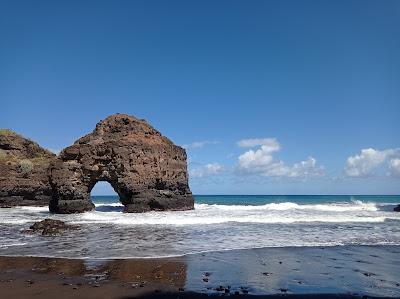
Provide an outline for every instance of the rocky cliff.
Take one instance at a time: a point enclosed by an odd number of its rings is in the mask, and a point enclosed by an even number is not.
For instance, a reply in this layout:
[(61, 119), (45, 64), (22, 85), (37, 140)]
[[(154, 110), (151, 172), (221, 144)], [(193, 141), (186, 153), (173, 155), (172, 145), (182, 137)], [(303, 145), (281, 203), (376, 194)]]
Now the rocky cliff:
[(39, 146), (38, 144), (21, 136), (10, 130), (4, 129), (0, 129), (0, 207), (10, 207), (18, 205), (48, 205), (52, 195), (52, 189), (49, 183), (48, 168), (51, 161), (55, 160), (56, 156), (52, 153)]
[(162, 135), (145, 121), (125, 114), (115, 114), (98, 123), (93, 132), (79, 139), (72, 145), (64, 149), (60, 154), (57, 160), (53, 161), (50, 167), (50, 182), (53, 188), (53, 198), (50, 204), (50, 211), (58, 213), (72, 213), (81, 212), (93, 209), (94, 205), (90, 200), (90, 191), (98, 181), (108, 181), (119, 195), (121, 201), (125, 206), (125, 212), (143, 212), (153, 210), (182, 210), (193, 209), (194, 203), (188, 184), (187, 159), (185, 149), (175, 145), (167, 138)]

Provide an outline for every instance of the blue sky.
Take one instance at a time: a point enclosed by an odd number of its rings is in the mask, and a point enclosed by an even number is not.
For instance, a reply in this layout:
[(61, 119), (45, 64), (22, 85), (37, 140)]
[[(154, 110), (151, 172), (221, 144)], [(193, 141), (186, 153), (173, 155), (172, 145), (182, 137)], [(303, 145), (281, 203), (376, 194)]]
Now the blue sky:
[[(98, 121), (115, 112), (128, 113), (145, 119), (176, 143), (187, 147), (192, 191), (198, 194), (400, 194), (400, 54), (400, 1), (150, 1), (0, 1), (0, 127), (11, 128), (53, 150), (61, 149), (92, 130)], [(107, 193), (110, 189), (102, 187), (96, 192)]]

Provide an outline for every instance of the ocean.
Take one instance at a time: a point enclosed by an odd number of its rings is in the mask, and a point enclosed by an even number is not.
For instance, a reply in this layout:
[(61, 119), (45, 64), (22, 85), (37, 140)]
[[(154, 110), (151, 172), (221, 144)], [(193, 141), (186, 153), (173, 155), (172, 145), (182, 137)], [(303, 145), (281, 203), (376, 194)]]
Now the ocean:
[[(96, 259), (129, 258), (137, 257), (144, 258), (179, 256), (205, 252), (274, 247), (297, 247), (375, 245), (400, 245), (400, 213), (393, 212), (393, 208), (400, 202), (400, 196), (318, 195), (269, 195), (255, 196), (233, 195), (203, 196), (197, 195), (195, 199), (195, 210), (174, 212), (152, 212), (140, 214), (132, 214), (122, 213), (123, 207), (116, 196), (93, 196), (92, 200), (96, 206), (96, 210), (82, 214), (62, 215), (49, 214), (47, 207), (20, 207), (9, 209), (0, 209), (0, 255), (25, 256), (36, 256)], [(23, 233), (32, 223), (49, 217), (79, 226), (79, 230), (66, 231), (62, 236), (52, 237)]]

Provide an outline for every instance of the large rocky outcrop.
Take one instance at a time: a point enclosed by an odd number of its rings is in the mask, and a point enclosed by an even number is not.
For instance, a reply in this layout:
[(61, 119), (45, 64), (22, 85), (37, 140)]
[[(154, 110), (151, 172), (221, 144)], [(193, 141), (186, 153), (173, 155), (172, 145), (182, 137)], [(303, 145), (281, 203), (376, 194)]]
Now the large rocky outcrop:
[(50, 211), (58, 213), (70, 213), (81, 212), (93, 209), (94, 206), (90, 200), (90, 191), (98, 181), (108, 181), (119, 195), (121, 201), (125, 206), (125, 212), (143, 212), (153, 210), (182, 210), (193, 209), (194, 201), (188, 185), (186, 154), (185, 150), (173, 144), (170, 140), (163, 136), (145, 121), (123, 114), (115, 114), (98, 123), (93, 132), (79, 139), (71, 146), (64, 149), (50, 167), (50, 180), (53, 190), (53, 198), (50, 203)]
[(48, 205), (52, 195), (52, 190), (49, 183), (48, 170), (49, 164), (57, 157), (52, 153), (42, 148), (38, 144), (19, 135), (12, 131), (5, 129), (0, 129), (0, 207), (10, 207), (20, 205)]

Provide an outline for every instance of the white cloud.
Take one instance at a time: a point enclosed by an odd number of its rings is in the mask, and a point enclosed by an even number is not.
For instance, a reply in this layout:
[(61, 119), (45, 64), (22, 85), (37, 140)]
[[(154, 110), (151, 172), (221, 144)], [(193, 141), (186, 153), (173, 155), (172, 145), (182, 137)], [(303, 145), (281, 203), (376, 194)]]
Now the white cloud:
[(282, 160), (277, 160), (273, 157), (273, 153), (279, 151), (281, 147), (277, 140), (273, 138), (266, 138), (262, 139), (247, 139), (239, 141), (238, 144), (241, 147), (247, 147), (260, 146), (260, 148), (256, 150), (249, 150), (238, 157), (238, 163), (236, 169), (239, 173), (246, 174), (256, 174), (269, 177), (280, 177), (299, 178), (303, 178), (319, 176), (323, 174), (323, 168), (317, 165), (316, 160), (311, 157), (304, 161), (299, 162), (292, 165), (286, 165)]
[(262, 146), (266, 146), (272, 150), (275, 151), (280, 150), (280, 146), (276, 139), (274, 138), (253, 138), (249, 139), (244, 139), (237, 142), (238, 146), (241, 147), (251, 147)]
[(395, 158), (400, 157), (400, 148), (392, 149), (378, 150), (371, 148), (362, 149), (360, 154), (348, 157), (346, 164), (345, 170), (345, 174), (350, 177), (367, 177), (371, 176), (376, 175), (377, 170), (381, 168), (389, 167), (392, 173), (397, 171), (397, 163)]
[(395, 176), (400, 176), (400, 159), (398, 158), (394, 159), (391, 159), (389, 162), (389, 167), (390, 175)]
[(210, 141), (207, 140), (203, 141), (198, 141), (188, 144), (186, 144), (182, 145), (183, 148), (188, 149), (202, 148), (203, 147), (206, 145), (218, 144), (221, 142), (217, 141)]
[(197, 168), (190, 171), (190, 175), (191, 177), (202, 178), (208, 176), (210, 176), (215, 175), (220, 173), (224, 170), (223, 166), (217, 163), (210, 163), (203, 166)]

